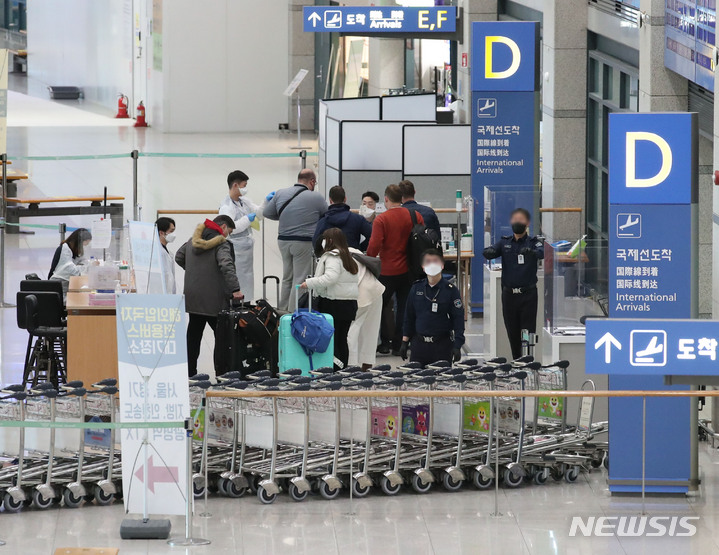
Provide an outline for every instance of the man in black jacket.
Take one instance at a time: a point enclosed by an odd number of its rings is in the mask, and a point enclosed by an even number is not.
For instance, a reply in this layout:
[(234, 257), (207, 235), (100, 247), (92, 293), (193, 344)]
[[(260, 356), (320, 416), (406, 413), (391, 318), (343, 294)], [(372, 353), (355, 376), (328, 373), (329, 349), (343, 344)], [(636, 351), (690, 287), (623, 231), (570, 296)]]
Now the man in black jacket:
[(358, 214), (352, 213), (346, 202), (345, 190), (340, 186), (333, 186), (329, 191), (330, 206), (318, 223), (313, 238), (313, 244), (317, 250), (317, 242), (325, 230), (331, 228), (338, 228), (344, 233), (349, 247), (365, 251), (369, 242), (372, 227), (368, 220)]
[[(207, 323), (215, 333), (217, 322), (217, 317), (220, 311), (230, 306), (230, 299), (243, 299), (235, 270), (233, 245), (225, 239), (235, 227), (233, 219), (226, 215), (221, 215), (212, 220), (207, 220), (197, 227), (191, 239), (179, 248), (175, 257), (177, 264), (185, 270), (184, 289), (186, 311), (189, 315), (187, 334), (188, 372), (190, 377), (197, 373), (197, 361), (199, 356), (202, 337)], [(216, 370), (219, 361), (216, 349), (214, 359)]]

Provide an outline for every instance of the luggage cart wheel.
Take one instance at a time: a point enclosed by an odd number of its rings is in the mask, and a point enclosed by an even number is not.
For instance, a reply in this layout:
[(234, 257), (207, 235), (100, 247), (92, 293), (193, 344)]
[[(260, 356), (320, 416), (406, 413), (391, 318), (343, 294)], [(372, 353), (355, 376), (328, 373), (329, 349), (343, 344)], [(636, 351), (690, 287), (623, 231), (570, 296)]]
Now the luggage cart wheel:
[(604, 467), (608, 470), (609, 468), (609, 457), (607, 452), (604, 456), (603, 463)]
[(506, 486), (513, 488), (520, 486), (523, 481), (524, 477), (520, 474), (516, 474), (511, 471), (508, 467), (503, 474), (503, 479)]
[(246, 488), (238, 486), (231, 480), (223, 478), (219, 478), (217, 481), (217, 485), (218, 489), (221, 494), (231, 498), (239, 498), (243, 496), (246, 492)]
[(543, 470), (538, 470), (534, 473), (533, 478), (534, 483), (538, 485), (543, 485), (547, 482), (549, 475), (548, 477), (548, 472), (546, 470), (542, 469)]
[(331, 500), (336, 498), (339, 494), (341, 490), (341, 487), (338, 487), (332, 490), (329, 486), (325, 481), (320, 479), (318, 482), (318, 487), (320, 495), (327, 500)]
[(564, 475), (564, 478), (567, 483), (574, 483), (578, 479), (580, 470), (578, 466), (568, 467)]
[(444, 488), (448, 491), (453, 492), (457, 491), (461, 488), (463, 484), (463, 480), (457, 480), (455, 481), (449, 473), (444, 473), (442, 476), (442, 484)]
[(482, 490), (487, 489), (491, 487), (493, 483), (493, 479), (484, 477), (480, 471), (475, 470), (472, 478), (473, 484), (477, 489)]
[(272, 504), (275, 500), (277, 498), (277, 494), (272, 494), (267, 491), (264, 487), (258, 485), (257, 492), (257, 496), (263, 504)]
[(48, 498), (44, 498), (40, 491), (34, 489), (32, 495), (32, 500), (35, 507), (39, 509), (46, 509), (52, 506), (55, 500), (53, 497)]
[(106, 493), (99, 485), (96, 485), (93, 492), (94, 499), (97, 504), (102, 506), (111, 504), (114, 500), (114, 494), (110, 493)]
[(25, 503), (22, 501), (16, 501), (10, 493), (5, 493), (3, 500), (3, 505), (5, 512), (14, 513), (19, 512)]
[(369, 492), (371, 488), (368, 486), (363, 487), (358, 480), (352, 479), (352, 488), (353, 496), (359, 498), (365, 497)]
[(67, 487), (63, 492), (63, 500), (66, 507), (71, 508), (79, 508), (85, 499), (84, 496), (75, 496), (72, 491)]
[(290, 496), (294, 501), (299, 502), (304, 501), (307, 497), (310, 491), (306, 490), (301, 492), (294, 483), (290, 483), (288, 487), (288, 492)]
[(432, 487), (432, 481), (423, 482), (419, 475), (413, 474), (411, 477), (411, 483), (412, 487), (416, 492), (421, 494), (429, 492)]
[(394, 495), (398, 493), (401, 487), (401, 483), (395, 484), (397, 485), (392, 485), (391, 481), (385, 476), (382, 476), (380, 482), (380, 486), (383, 492), (387, 495)]

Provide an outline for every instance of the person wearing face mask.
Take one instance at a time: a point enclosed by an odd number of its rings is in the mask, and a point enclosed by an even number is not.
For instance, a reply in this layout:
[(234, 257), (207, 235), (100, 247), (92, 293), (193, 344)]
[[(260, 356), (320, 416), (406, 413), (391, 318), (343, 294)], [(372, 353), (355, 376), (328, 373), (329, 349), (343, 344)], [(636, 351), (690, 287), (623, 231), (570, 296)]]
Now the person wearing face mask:
[[(185, 309), (188, 314), (187, 341), (188, 371), (190, 378), (197, 373), (197, 366), (204, 329), (208, 324), (215, 333), (217, 325), (217, 317), (222, 310), (230, 308), (231, 299), (244, 299), (236, 273), (234, 261), (235, 257), (232, 243), (227, 240), (235, 224), (230, 216), (220, 215), (211, 220), (207, 219), (195, 229), (192, 238), (178, 249), (175, 260), (179, 266), (185, 270), (184, 287)], [(221, 359), (215, 349), (214, 361), (216, 372)]]
[(176, 294), (175, 269), (174, 270), (175, 263), (174, 257), (168, 250), (167, 245), (175, 240), (176, 236), (175, 233), (176, 225), (173, 219), (166, 217), (161, 217), (156, 220), (155, 224), (157, 229), (160, 243), (163, 249), (161, 254), (163, 258), (163, 276), (165, 283), (165, 291), (169, 294)]
[(464, 332), (464, 310), (459, 290), (441, 276), (444, 265), (444, 259), (441, 252), (435, 249), (428, 249), (422, 255), (422, 267), (427, 277), (414, 283), (408, 296), (404, 320), (402, 344), (400, 350), (400, 355), (405, 361), (410, 350), (410, 360), (425, 365), (441, 360), (458, 361), (461, 357), (461, 348), (465, 341)]
[(535, 334), (538, 300), (537, 285), (537, 261), (544, 258), (544, 245), (542, 240), (535, 236), (529, 236), (528, 231), (530, 220), (530, 214), (525, 208), (517, 208), (510, 214), (510, 222), (513, 234), (501, 237), (500, 241), (484, 249), (483, 256), (488, 259), (502, 258), (502, 300), (503, 318), (514, 360), (522, 355), (522, 344), (521, 333), (523, 329)]
[(269, 193), (265, 198), (262, 205), (256, 205), (247, 195), (248, 189), (247, 185), (249, 178), (245, 173), (239, 170), (235, 170), (229, 174), (227, 180), (229, 192), (219, 207), (219, 214), (229, 216), (235, 222), (235, 228), (229, 237), (235, 252), (235, 263), (238, 280), (243, 281), (243, 292), (248, 300), (252, 301), (254, 297), (254, 267), (253, 250), (254, 243), (251, 226), (255, 220), (262, 219), (265, 206), (274, 197), (275, 192)]
[(319, 243), (322, 250), (316, 269), (314, 277), (308, 278), (302, 283), (301, 287), (310, 289), (318, 295), (316, 308), (319, 312), (332, 315), (334, 322), (334, 347), (335, 369), (345, 368), (349, 359), (348, 333), (357, 313), (359, 290), (358, 265), (349, 250), (345, 236), (339, 228), (330, 228), (323, 232)]
[(377, 204), (380, 200), (378, 194), (372, 191), (368, 191), (362, 194), (361, 199), (362, 203), (359, 210), (359, 214), (372, 224), (376, 216), (376, 212)]
[(54, 280), (61, 282), (63, 290), (63, 301), (65, 301), (69, 285), (70, 277), (82, 275), (82, 266), (85, 262), (84, 257), (84, 250), (91, 243), (92, 237), (91, 232), (85, 228), (79, 228), (74, 231), (57, 247), (52, 260), (48, 278)]

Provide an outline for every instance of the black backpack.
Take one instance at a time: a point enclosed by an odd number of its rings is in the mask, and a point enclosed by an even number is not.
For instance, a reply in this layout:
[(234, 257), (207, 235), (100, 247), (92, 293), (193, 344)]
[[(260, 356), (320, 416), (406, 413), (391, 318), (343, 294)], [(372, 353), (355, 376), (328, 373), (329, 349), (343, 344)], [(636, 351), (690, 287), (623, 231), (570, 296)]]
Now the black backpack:
[(423, 253), (429, 249), (438, 249), (441, 253), (441, 241), (434, 235), (436, 235), (423, 224), (418, 223), (415, 210), (408, 209), (411, 217), (413, 226), (408, 240), (407, 253), (407, 259), (410, 277), (413, 282), (424, 277), (424, 273), (421, 265)]

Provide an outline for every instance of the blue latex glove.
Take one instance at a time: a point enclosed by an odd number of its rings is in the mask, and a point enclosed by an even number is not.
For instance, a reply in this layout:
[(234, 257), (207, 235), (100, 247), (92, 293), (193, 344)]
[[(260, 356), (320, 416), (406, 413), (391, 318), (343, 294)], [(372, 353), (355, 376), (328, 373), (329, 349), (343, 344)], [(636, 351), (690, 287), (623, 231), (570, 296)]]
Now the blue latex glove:
[(276, 193), (276, 191), (274, 191), (270, 193), (266, 196), (266, 201), (268, 201), (268, 202), (272, 200)]
[(247, 216), (250, 222), (252, 222), (256, 219), (256, 215), (255, 213), (251, 213), (247, 215)]

